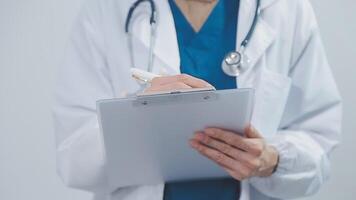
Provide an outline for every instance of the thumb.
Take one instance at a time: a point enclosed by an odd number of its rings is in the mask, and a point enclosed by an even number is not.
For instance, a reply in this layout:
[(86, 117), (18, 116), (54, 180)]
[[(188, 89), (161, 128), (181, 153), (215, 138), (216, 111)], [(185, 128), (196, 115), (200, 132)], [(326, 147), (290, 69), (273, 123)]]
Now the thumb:
[(257, 130), (258, 129), (256, 129), (251, 125), (249, 125), (245, 130), (245, 136), (248, 138), (262, 138), (262, 137)]

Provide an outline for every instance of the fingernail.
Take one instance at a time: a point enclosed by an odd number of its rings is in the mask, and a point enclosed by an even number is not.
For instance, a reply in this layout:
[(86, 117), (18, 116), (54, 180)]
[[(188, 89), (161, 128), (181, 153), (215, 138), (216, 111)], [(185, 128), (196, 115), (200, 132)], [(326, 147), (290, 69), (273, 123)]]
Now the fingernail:
[(249, 131), (255, 133), (256, 131), (256, 130), (251, 124), (249, 127)]
[(210, 136), (215, 132), (213, 130), (208, 128), (209, 129), (206, 129), (204, 130), (205, 134), (209, 135)]
[(203, 133), (199, 133), (195, 135), (195, 139), (201, 141), (205, 140), (204, 139), (204, 137)]
[(198, 147), (197, 146), (196, 140), (195, 142), (192, 138), (189, 142), (190, 146), (194, 148)]
[(250, 131), (254, 131), (255, 130), (253, 126), (250, 124), (249, 124), (248, 128)]
[(216, 89), (213, 85), (209, 84), (208, 83), (207, 87), (210, 88), (214, 90), (216, 90)]

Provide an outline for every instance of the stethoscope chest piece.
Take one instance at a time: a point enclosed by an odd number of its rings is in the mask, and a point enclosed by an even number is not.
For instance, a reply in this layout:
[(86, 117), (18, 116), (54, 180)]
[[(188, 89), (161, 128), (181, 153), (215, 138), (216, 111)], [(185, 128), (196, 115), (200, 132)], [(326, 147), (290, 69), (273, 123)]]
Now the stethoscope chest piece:
[(221, 67), (224, 73), (229, 76), (237, 77), (241, 75), (242, 70), (247, 68), (250, 63), (249, 59), (248, 58), (245, 54), (245, 49), (251, 39), (257, 24), (258, 16), (259, 16), (261, 11), (260, 8), (260, 4), (261, 0), (257, 0), (257, 4), (255, 12), (255, 14), (252, 25), (245, 38), (241, 44), (239, 51), (234, 51), (227, 53), (223, 60)]
[(243, 63), (243, 54), (239, 53), (241, 52), (234, 51), (233, 52), (229, 52), (224, 58), (222, 62), (222, 68), (223, 72), (227, 75), (236, 77), (240, 75), (241, 74), (241, 70)]

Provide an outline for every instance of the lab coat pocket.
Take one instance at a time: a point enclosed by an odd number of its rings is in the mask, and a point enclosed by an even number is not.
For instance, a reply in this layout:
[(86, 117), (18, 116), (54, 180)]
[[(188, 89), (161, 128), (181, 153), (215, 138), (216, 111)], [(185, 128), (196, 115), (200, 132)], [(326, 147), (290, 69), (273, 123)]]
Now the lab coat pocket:
[(266, 137), (270, 137), (275, 134), (279, 126), (284, 110), (288, 97), (291, 84), (291, 79), (288, 77), (283, 75), (264, 68), (262, 70), (256, 90), (256, 96), (254, 112), (252, 120), (252, 123), (255, 127), (258, 130)]

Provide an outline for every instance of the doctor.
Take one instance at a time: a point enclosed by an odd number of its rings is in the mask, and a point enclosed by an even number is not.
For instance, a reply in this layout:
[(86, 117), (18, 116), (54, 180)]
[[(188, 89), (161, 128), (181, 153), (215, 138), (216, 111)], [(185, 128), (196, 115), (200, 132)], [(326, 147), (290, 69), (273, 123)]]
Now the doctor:
[[(74, 28), (63, 65), (60, 69), (56, 92), (56, 101), (53, 112), (56, 132), (58, 172), (68, 186), (93, 192), (96, 199), (144, 200), (205, 199), (230, 199), (253, 200), (286, 199), (296, 198), (314, 194), (328, 178), (330, 173), (329, 154), (338, 145), (341, 120), (341, 104), (340, 97), (325, 55), (314, 13), (308, 0), (188, 0), (167, 0), (154, 1), (157, 11), (156, 30), (151, 38), (150, 14), (151, 8), (147, 0), (133, 13), (129, 36), (125, 30), (125, 23), (130, 6), (136, 1), (96, 0), (88, 0), (80, 14)], [(251, 126), (246, 129), (243, 138), (220, 127), (208, 128), (192, 134), (192, 138), (189, 142), (193, 148), (225, 169), (232, 176), (226, 179), (184, 182), (122, 188), (110, 192), (106, 178), (104, 150), (101, 143), (95, 105), (97, 100), (106, 98), (121, 97), (134, 94), (142, 89), (141, 85), (131, 78), (130, 70), (133, 65), (147, 71), (147, 63), (151, 64), (152, 72), (167, 75), (161, 78), (156, 78), (146, 90), (168, 90), (174, 88), (208, 87), (213, 86), (217, 89), (222, 89), (251, 87), (256, 89), (255, 107)], [(221, 63), (227, 53), (235, 50), (245, 57), (246, 63), (236, 78), (221, 68)], [(253, 33), (246, 46), (242, 45), (250, 31), (253, 26)], [(257, 20), (255, 20), (256, 5), (260, 5)]]

